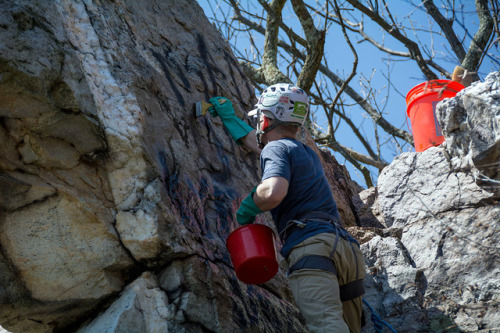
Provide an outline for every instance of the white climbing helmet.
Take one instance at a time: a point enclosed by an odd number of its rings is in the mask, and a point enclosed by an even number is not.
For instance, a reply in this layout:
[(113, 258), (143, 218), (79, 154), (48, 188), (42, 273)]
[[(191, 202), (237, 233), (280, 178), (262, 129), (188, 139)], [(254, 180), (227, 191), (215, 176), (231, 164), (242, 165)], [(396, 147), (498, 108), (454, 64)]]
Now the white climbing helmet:
[(303, 124), (307, 116), (309, 109), (309, 99), (305, 91), (291, 84), (285, 83), (279, 83), (270, 86), (263, 91), (255, 109), (248, 113), (249, 116), (258, 115), (262, 112), (270, 118), (279, 120), (278, 121), (299, 126)]

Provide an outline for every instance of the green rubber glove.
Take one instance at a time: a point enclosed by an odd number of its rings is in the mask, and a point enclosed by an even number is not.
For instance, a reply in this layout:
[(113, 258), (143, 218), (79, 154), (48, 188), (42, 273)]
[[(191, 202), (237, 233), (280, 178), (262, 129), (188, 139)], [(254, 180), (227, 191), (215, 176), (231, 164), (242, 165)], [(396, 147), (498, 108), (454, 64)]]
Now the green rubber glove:
[(242, 202), (237, 212), (237, 216), (236, 217), (239, 224), (244, 225), (249, 224), (254, 222), (256, 215), (264, 212), (258, 208), (255, 203), (253, 199), (253, 195), (256, 191), (256, 186), (251, 192)]
[(244, 137), (254, 129), (236, 116), (231, 102), (226, 97), (214, 97), (208, 101), (214, 106), (208, 109), (211, 115), (215, 117), (219, 116), (232, 138), (237, 144), (241, 144), (238, 140)]

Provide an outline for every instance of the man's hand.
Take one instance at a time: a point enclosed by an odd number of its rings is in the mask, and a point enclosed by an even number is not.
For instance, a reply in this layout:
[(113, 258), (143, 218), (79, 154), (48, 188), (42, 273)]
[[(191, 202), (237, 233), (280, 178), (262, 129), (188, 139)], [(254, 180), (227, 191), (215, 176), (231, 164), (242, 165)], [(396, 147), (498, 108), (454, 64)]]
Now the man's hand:
[(208, 109), (210, 113), (214, 118), (218, 116), (221, 118), (222, 122), (235, 142), (241, 145), (240, 139), (244, 138), (246, 136), (253, 131), (253, 128), (242, 120), (236, 117), (231, 101), (224, 97), (215, 97), (208, 100), (213, 106)]
[(239, 224), (244, 225), (249, 224), (254, 222), (257, 214), (264, 212), (258, 208), (255, 204), (253, 197), (257, 187), (255, 187), (251, 192), (242, 202), (237, 212), (236, 218)]
[(222, 118), (230, 118), (235, 117), (235, 112), (233, 107), (231, 101), (224, 97), (214, 97), (209, 100), (210, 104), (214, 105), (213, 106), (213, 107), (209, 109), (210, 114), (215, 117), (219, 116)]

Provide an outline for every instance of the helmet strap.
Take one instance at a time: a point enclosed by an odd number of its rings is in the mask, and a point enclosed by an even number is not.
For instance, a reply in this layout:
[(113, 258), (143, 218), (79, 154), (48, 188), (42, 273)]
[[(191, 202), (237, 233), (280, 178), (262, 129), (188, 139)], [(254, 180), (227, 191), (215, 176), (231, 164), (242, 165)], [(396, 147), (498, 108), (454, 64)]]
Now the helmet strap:
[[(284, 123), (285, 122), (280, 121), (277, 119), (273, 119), (274, 121), (270, 126), (269, 123), (269, 119), (268, 117), (264, 115), (262, 128), (260, 128), (260, 122), (257, 123), (256, 137), (259, 148), (262, 149), (264, 146), (261, 140), (262, 135), (270, 131), (280, 125)], [(259, 118), (260, 116), (260, 111), (259, 113)]]

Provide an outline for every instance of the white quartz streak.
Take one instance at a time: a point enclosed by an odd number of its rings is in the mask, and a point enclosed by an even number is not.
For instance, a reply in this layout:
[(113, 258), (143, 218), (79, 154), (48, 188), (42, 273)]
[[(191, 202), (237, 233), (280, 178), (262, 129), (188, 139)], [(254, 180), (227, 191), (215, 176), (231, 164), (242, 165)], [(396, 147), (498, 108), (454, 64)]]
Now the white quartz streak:
[(78, 2), (67, 0), (56, 0), (57, 7), (64, 19), (64, 27), (69, 40), (76, 51), (95, 103), (99, 119), (105, 131), (110, 156), (110, 160), (107, 165), (110, 183), (116, 206), (118, 210), (126, 210), (134, 207), (137, 203), (146, 184), (146, 164), (141, 146), (142, 127), (140, 117), (140, 109), (137, 101), (124, 84), (120, 85), (111, 74), (107, 56), (101, 45), (87, 13), (86, 2)]

